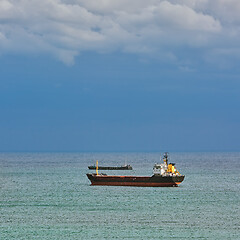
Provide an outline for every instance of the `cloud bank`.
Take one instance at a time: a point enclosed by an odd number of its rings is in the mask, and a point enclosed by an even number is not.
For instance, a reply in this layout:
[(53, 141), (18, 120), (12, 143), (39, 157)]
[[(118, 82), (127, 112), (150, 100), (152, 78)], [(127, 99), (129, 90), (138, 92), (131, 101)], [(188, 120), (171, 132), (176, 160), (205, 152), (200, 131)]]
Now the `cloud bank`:
[(0, 54), (6, 54), (10, 52), (19, 53), (41, 53), (50, 54), (68, 64), (74, 63), (74, 57), (85, 51), (94, 51), (100, 53), (119, 51), (129, 53), (144, 54), (156, 57), (177, 61), (181, 58), (186, 60), (187, 56), (183, 53), (193, 50), (202, 51), (202, 56), (210, 61), (220, 56), (233, 54), (235, 59), (240, 47), (239, 41), (240, 37), (240, 0), (170, 0), (166, 1), (158, 0), (100, 0), (96, 1), (82, 0), (43, 0), (39, 1), (29, 0), (0, 0)]

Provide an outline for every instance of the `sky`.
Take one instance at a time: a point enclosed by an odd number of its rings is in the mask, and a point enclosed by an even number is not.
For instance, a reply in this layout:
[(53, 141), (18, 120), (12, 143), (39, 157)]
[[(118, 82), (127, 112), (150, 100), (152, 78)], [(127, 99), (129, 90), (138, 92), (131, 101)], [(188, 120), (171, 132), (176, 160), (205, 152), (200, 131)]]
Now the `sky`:
[(0, 0), (0, 151), (132, 151), (240, 151), (240, 0), (235, 0), (143, 0), (100, 0), (96, 1), (82, 0)]

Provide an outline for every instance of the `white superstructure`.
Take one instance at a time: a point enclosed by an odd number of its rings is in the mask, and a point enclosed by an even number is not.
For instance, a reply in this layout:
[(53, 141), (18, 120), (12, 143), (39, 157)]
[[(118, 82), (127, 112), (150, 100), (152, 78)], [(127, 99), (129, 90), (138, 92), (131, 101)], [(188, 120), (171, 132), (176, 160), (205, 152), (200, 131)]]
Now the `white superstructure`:
[(172, 163), (169, 163), (168, 165), (168, 157), (167, 153), (165, 153), (163, 159), (164, 163), (160, 164), (159, 163), (154, 165), (153, 169), (153, 173), (154, 175), (169, 176), (177, 176), (181, 175), (177, 170), (174, 165), (176, 164)]

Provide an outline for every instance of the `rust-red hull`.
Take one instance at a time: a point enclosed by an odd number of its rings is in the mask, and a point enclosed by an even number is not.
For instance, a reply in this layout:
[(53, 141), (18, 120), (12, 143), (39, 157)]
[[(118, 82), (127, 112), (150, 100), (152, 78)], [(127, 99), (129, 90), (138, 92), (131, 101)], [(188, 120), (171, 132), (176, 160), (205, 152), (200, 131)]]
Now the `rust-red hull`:
[(91, 185), (97, 185), (118, 186), (123, 186), (154, 187), (175, 187), (183, 181), (184, 177), (185, 176), (169, 176), (165, 177), (159, 176), (146, 177), (136, 176), (111, 176), (105, 175), (87, 174), (88, 177), (91, 182)]

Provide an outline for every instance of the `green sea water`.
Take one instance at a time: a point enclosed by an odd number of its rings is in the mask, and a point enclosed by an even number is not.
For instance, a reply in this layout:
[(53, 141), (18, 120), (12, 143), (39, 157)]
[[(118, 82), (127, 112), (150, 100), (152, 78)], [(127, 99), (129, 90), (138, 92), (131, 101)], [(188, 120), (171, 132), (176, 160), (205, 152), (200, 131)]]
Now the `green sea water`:
[(240, 239), (240, 153), (170, 153), (170, 161), (175, 162), (178, 170), (186, 176), (184, 181), (179, 187), (167, 188), (154, 188), (107, 186), (91, 186), (85, 174), (89, 171), (86, 166), (94, 164), (97, 159), (100, 165), (121, 165), (127, 163), (133, 166), (133, 171), (101, 171), (113, 174), (143, 175), (147, 176), (151, 175), (154, 163), (159, 162), (159, 153), (0, 153), (0, 240), (15, 239), (225, 239)]

